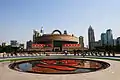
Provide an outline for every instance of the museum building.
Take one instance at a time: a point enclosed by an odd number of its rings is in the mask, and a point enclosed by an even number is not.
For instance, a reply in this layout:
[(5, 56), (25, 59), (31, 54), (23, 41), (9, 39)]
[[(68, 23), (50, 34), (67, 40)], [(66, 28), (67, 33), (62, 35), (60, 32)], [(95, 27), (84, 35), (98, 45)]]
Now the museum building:
[(60, 30), (55, 30), (50, 34), (44, 34), (43, 30), (41, 28), (40, 34), (38, 31), (34, 30), (33, 33), (33, 40), (31, 48), (31, 50), (44, 51), (63, 51), (68, 50), (66, 51), (81, 50), (82, 49), (81, 44), (79, 43), (80, 39), (79, 41), (80, 38), (75, 36), (72, 34), (73, 35), (67, 34), (67, 33), (66, 29), (63, 34)]

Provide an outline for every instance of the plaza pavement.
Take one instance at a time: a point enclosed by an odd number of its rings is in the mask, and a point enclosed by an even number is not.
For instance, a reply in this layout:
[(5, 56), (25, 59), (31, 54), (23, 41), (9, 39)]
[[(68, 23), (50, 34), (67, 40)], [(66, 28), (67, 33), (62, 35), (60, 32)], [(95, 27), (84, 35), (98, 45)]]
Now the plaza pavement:
[[(108, 62), (111, 66), (109, 68), (102, 70), (101, 70), (94, 72), (86, 73), (70, 74), (36, 74), (30, 73), (20, 72), (13, 70), (9, 69), (8, 66), (11, 63), (9, 62), (0, 62), (0, 80), (120, 80), (120, 62), (118, 61), (98, 59), (97, 60)], [(79, 56), (59, 56), (61, 55), (57, 56), (46, 56), (42, 55), (44, 56), (40, 56), (40, 58), (81, 58), (79, 59), (83, 58)], [(118, 59), (119, 59), (119, 57), (115, 58)], [(115, 57), (111, 57), (109, 58), (113, 58)], [(24, 58), (26, 58), (25, 56)], [(7, 57), (6, 59), (8, 59)], [(89, 59), (88, 57), (87, 59)]]

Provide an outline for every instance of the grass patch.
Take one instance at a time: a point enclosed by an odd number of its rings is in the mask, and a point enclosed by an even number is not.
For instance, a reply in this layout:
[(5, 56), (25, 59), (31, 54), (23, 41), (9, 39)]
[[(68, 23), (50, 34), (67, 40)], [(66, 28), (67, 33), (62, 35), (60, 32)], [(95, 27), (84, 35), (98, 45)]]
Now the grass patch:
[(110, 58), (105, 58), (93, 57), (92, 58), (90, 57), (87, 58), (96, 59), (100, 59), (109, 60), (120, 61), (120, 59)]
[[(33, 60), (42, 59), (40, 58), (16, 58), (12, 59), (6, 59), (0, 60), (0, 62), (4, 62), (15, 61), (28, 60)], [(105, 58), (93, 57), (84, 57), (87, 58), (94, 59), (98, 59), (109, 60), (120, 61), (120, 59), (110, 58)]]
[[(39, 58), (15, 58), (15, 59), (5, 59), (5, 60), (0, 60), (0, 62), (7, 62), (7, 61), (34, 60)], [(40, 59), (40, 58), (39, 59)]]

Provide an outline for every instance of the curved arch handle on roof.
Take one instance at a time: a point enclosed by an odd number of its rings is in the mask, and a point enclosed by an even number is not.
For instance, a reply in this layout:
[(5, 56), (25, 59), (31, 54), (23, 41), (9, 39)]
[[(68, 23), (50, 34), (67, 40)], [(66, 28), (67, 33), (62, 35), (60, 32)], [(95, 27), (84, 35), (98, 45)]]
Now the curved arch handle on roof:
[(54, 34), (56, 32), (57, 32), (61, 35), (62, 34), (60, 30), (55, 30), (51, 33)]

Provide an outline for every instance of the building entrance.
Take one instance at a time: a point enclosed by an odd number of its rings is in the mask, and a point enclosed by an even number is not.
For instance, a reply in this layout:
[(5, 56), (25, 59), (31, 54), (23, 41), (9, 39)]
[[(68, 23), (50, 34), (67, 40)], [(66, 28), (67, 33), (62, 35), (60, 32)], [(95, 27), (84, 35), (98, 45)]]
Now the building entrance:
[(54, 47), (54, 51), (62, 51), (62, 42), (60, 41), (53, 41)]
[(57, 52), (61, 51), (60, 48), (61, 47), (54, 47), (54, 51)]

